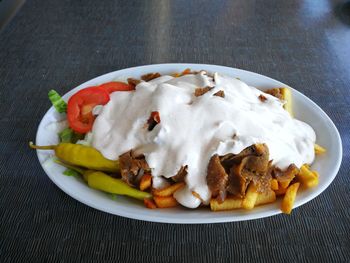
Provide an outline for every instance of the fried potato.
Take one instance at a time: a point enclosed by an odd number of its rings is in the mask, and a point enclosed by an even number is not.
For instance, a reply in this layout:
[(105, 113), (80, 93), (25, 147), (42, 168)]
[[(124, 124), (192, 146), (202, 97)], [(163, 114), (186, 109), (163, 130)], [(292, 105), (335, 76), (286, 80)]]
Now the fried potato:
[(281, 204), (281, 208), (282, 212), (286, 214), (290, 214), (292, 210), (296, 196), (300, 183), (297, 182), (289, 186), (283, 199)]
[(292, 97), (291, 90), (289, 88), (283, 87), (285, 88), (280, 88), (281, 93), (283, 98), (286, 102), (284, 105), (284, 109), (289, 112), (291, 116), (293, 116), (292, 103)]
[(258, 195), (257, 189), (253, 183), (249, 183), (251, 184), (249, 185), (244, 199), (243, 198), (242, 206), (244, 209), (248, 209), (249, 210), (254, 208)]
[(147, 208), (152, 209), (156, 209), (157, 207), (153, 200), (151, 199), (149, 199), (145, 198), (144, 200), (144, 204)]
[(282, 188), (280, 185), (279, 187), (276, 191), (275, 189), (274, 191), (277, 196), (284, 195), (286, 192), (287, 188)]
[(287, 189), (291, 182), (294, 178), (293, 178), (289, 180), (280, 181), (279, 184), (279, 188), (282, 188)]
[(168, 208), (177, 206), (178, 204), (177, 200), (172, 196), (154, 196), (153, 198), (157, 207), (160, 208)]
[(327, 150), (323, 147), (317, 144), (314, 144), (314, 148), (315, 154), (319, 155), (320, 154), (324, 154), (326, 151)]
[(300, 171), (296, 176), (299, 181), (308, 188), (311, 188), (317, 186), (319, 182), (318, 175), (319, 174), (315, 171), (310, 171), (310, 170), (307, 165), (303, 165), (300, 169)]
[(186, 75), (191, 73), (191, 69), (190, 68), (186, 68), (180, 75), (181, 76)]
[(198, 193), (194, 191), (192, 191), (192, 195), (199, 199), (203, 204), (204, 202), (204, 201)]
[(255, 205), (256, 206), (264, 204), (271, 203), (275, 201), (276, 201), (276, 195), (274, 191), (272, 190), (269, 191), (265, 193), (259, 193), (256, 200)]
[(189, 74), (191, 74), (191, 69), (190, 68), (186, 68), (185, 70), (180, 73), (175, 73), (171, 75), (174, 77), (179, 77)]
[(278, 182), (276, 179), (272, 179), (270, 183), (271, 185), (271, 189), (274, 190), (278, 190), (279, 187)]
[(237, 197), (229, 196), (222, 202), (219, 202), (218, 200), (214, 198), (210, 200), (210, 207), (212, 211), (221, 211), (237, 209), (242, 207), (242, 203), (243, 199)]
[(141, 178), (139, 187), (141, 191), (143, 191), (149, 188), (150, 186), (151, 188), (152, 182), (152, 176), (149, 174), (144, 174)]
[(178, 190), (185, 186), (185, 184), (184, 182), (180, 182), (169, 186), (162, 189), (154, 189), (152, 193), (156, 196), (160, 196), (164, 197), (171, 196)]
[(317, 179), (319, 178), (319, 173), (316, 171), (312, 171), (312, 172)]
[(302, 165), (304, 166), (309, 169), (310, 169), (310, 165), (306, 163)]

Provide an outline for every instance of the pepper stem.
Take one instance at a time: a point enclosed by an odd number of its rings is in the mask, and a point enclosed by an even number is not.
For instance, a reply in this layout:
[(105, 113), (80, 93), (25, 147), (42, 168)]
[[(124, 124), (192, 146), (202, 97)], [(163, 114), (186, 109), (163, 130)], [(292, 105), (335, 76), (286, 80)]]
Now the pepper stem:
[(29, 143), (29, 147), (33, 149), (46, 150), (54, 150), (56, 147), (56, 145), (39, 146), (32, 144), (34, 143), (30, 141)]

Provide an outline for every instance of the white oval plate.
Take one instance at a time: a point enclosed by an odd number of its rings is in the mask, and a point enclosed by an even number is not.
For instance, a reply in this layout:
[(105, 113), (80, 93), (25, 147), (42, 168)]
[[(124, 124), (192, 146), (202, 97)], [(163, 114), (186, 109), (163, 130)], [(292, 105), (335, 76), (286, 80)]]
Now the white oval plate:
[[(120, 196), (113, 200), (110, 195), (90, 188), (78, 178), (65, 176), (61, 172), (65, 169), (54, 163), (47, 165), (48, 161), (44, 164), (53, 151), (42, 151), (38, 150), (38, 157), (43, 168), (51, 180), (66, 193), (77, 200), (89, 206), (108, 213), (130, 218), (148, 221), (168, 223), (182, 223), (187, 224), (227, 222), (248, 220), (266, 217), (281, 213), (280, 208), (280, 201), (255, 208), (250, 211), (238, 210), (223, 212), (211, 212), (209, 208), (202, 208), (193, 210), (180, 207), (168, 209), (157, 209), (151, 210), (144, 207), (143, 203), (132, 199)], [(302, 190), (298, 193), (295, 203), (294, 208), (304, 204), (317, 196), (325, 190), (334, 179), (339, 169), (342, 157), (342, 149), (341, 140), (337, 129), (331, 120), (321, 108), (308, 98), (296, 90), (292, 89), (295, 117), (308, 123), (315, 129), (317, 136), (317, 143), (327, 148), (327, 154), (317, 157), (311, 168), (317, 170), (320, 175), (319, 185), (315, 188)], [(238, 78), (250, 85), (262, 89), (277, 87), (288, 86), (278, 81), (259, 74), (243, 70), (221, 66), (200, 64), (158, 64), (131, 68), (120, 70), (100, 76), (84, 83), (64, 95), (64, 99), (68, 99), (75, 92), (83, 88), (96, 85), (113, 80), (123, 80), (129, 77), (139, 78), (141, 75), (152, 72), (158, 72), (162, 74), (167, 74), (175, 72), (180, 72), (187, 68), (194, 70), (205, 70), (209, 72), (217, 72)], [(40, 145), (56, 144), (58, 140), (56, 131), (47, 127), (49, 123), (62, 119), (64, 116), (57, 114), (52, 106), (42, 119), (37, 132), (36, 143)]]

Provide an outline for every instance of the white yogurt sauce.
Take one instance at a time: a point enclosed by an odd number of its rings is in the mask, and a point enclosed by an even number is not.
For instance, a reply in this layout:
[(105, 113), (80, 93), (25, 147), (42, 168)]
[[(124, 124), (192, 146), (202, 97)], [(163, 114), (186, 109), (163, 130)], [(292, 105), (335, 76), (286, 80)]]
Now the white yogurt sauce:
[[(187, 207), (194, 208), (200, 205), (200, 200), (192, 195), (192, 191), (197, 192), (205, 203), (209, 202), (211, 194), (206, 183), (207, 166), (211, 156), (215, 154), (238, 153), (248, 146), (257, 143), (266, 143), (274, 164), (283, 170), (293, 163), (299, 167), (305, 163), (311, 163), (314, 158), (314, 145), (316, 137), (314, 130), (307, 124), (291, 117), (288, 112), (283, 109), (283, 102), (274, 97), (231, 77), (214, 74), (214, 80), (203, 72), (196, 75), (187, 75), (177, 78), (169, 76), (163, 76), (148, 82), (141, 82), (133, 92), (115, 92), (111, 94), (110, 100), (102, 109), (93, 126), (93, 136), (92, 145), (102, 153), (108, 159), (117, 160), (118, 156), (132, 149), (144, 154), (147, 162), (151, 169), (154, 180), (154, 187), (159, 188), (166, 185), (162, 177), (173, 177), (182, 166), (188, 165), (188, 174), (186, 178), (187, 186), (174, 195), (178, 202)], [(152, 131), (148, 131), (146, 123), (153, 111), (159, 111), (161, 121)], [(194, 92), (197, 87), (215, 86), (211, 90), (199, 97), (194, 97)], [(226, 94), (224, 98), (212, 95), (221, 89)], [(268, 99), (264, 103), (258, 98), (261, 93)]]

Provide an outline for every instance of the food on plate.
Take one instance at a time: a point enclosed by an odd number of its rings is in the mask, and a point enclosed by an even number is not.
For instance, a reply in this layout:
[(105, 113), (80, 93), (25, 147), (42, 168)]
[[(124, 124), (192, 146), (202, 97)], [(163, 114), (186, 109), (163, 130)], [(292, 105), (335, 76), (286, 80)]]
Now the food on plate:
[(185, 183), (183, 182), (177, 182), (179, 183), (175, 183), (167, 187), (160, 189), (154, 189), (152, 192), (154, 196), (161, 196), (159, 197), (166, 196), (172, 196), (175, 192), (184, 187), (185, 187)]
[(156, 209), (157, 207), (157, 206), (153, 200), (154, 199), (150, 199), (146, 198), (145, 197), (144, 202), (145, 207), (146, 207), (150, 209)]
[(155, 203), (158, 208), (169, 208), (173, 207), (178, 206), (178, 203), (176, 199), (172, 196), (153, 196), (153, 199)]
[(277, 179), (271, 179), (271, 189), (274, 190), (278, 190), (279, 187)]
[(141, 191), (142, 191), (146, 190), (150, 188), (152, 184), (152, 178), (151, 174), (144, 174), (141, 178), (140, 182), (140, 186), (139, 187)]
[(109, 193), (114, 194), (130, 196), (131, 197), (142, 200), (146, 198), (150, 198), (152, 196), (150, 193), (141, 191), (137, 189), (126, 184), (123, 180), (114, 178), (102, 172), (98, 171), (88, 171), (83, 174), (84, 178), (87, 182), (90, 187), (99, 190)]
[(48, 150), (54, 150), (57, 157), (61, 160), (68, 164), (73, 165), (84, 167), (93, 170), (111, 172), (119, 172), (119, 161), (106, 159), (101, 153), (92, 147), (87, 146), (78, 144), (66, 143), (59, 143), (58, 145), (42, 146), (38, 146), (31, 144), (29, 146), (35, 149)]
[(220, 211), (231, 210), (235, 209), (242, 208), (242, 198), (233, 196), (227, 196), (223, 202), (221, 202), (217, 199), (216, 198), (212, 198), (210, 201), (210, 207), (212, 211)]
[(326, 149), (321, 146), (317, 144), (315, 144), (314, 147), (315, 153), (318, 154), (322, 154), (326, 152)]
[(283, 106), (286, 111), (288, 111), (291, 116), (293, 116), (292, 101), (292, 97), (291, 90), (288, 88), (285, 87), (281, 88), (275, 88), (267, 90), (265, 92), (276, 97), (280, 99), (285, 101), (285, 103)]
[(301, 183), (297, 182), (288, 187), (282, 201), (281, 209), (283, 213), (290, 214), (292, 210), (293, 206), (296, 196), (297, 192)]
[(65, 174), (80, 173), (91, 188), (114, 194), (126, 195), (142, 200), (147, 208), (168, 208), (180, 205), (190, 208), (209, 206), (212, 211), (222, 211), (240, 208), (250, 210), (259, 205), (275, 202), (278, 196), (282, 197), (281, 211), (290, 214), (300, 185), (306, 188), (315, 187), (318, 183), (318, 172), (309, 170), (316, 154), (324, 153), (326, 149), (316, 144), (316, 134), (308, 124), (293, 118), (291, 90), (287, 88), (274, 88), (263, 91), (250, 86), (238, 79), (217, 73), (211, 74), (204, 71), (195, 72), (187, 69), (182, 72), (169, 75), (161, 75), (157, 73), (149, 73), (137, 79), (129, 77), (127, 83), (114, 81), (82, 89), (70, 97), (67, 104), (55, 91), (50, 91), (49, 97), (58, 112), (67, 112), (68, 127), (59, 132), (60, 143), (52, 146), (30, 146), (39, 150), (54, 150), (59, 163), (68, 169)]
[(65, 113), (67, 110), (67, 104), (55, 90), (50, 90), (48, 93), (48, 95), (49, 99), (58, 113)]
[(256, 200), (255, 205), (256, 206), (265, 204), (274, 202), (275, 200), (276, 202), (276, 193), (271, 189), (263, 193), (259, 193)]
[(56, 162), (61, 165), (70, 169), (69, 171), (74, 171), (82, 176), (83, 179), (85, 180), (89, 187), (108, 193), (112, 194), (125, 195), (134, 198), (142, 200), (151, 198), (153, 196), (147, 192), (141, 191), (129, 185), (119, 178), (115, 178), (103, 172), (94, 170), (86, 169), (68, 164), (63, 162), (57, 159)]
[(242, 202), (242, 207), (249, 210), (254, 208), (255, 204), (257, 200), (258, 195), (258, 191), (256, 186), (254, 182), (251, 182), (248, 187), (246, 192), (245, 193), (244, 198)]
[(305, 165), (304, 165), (300, 168), (300, 172), (296, 175), (298, 179), (298, 181), (302, 183), (306, 188), (310, 188), (318, 185), (318, 173), (315, 171), (310, 171), (310, 169)]

